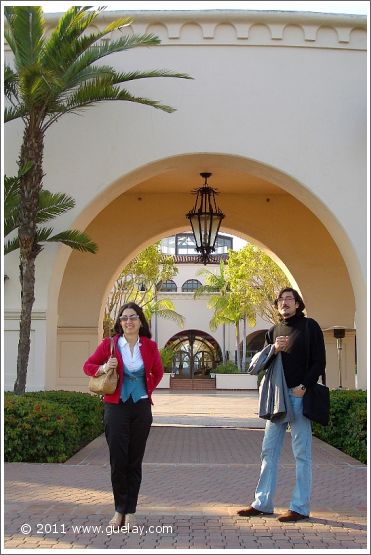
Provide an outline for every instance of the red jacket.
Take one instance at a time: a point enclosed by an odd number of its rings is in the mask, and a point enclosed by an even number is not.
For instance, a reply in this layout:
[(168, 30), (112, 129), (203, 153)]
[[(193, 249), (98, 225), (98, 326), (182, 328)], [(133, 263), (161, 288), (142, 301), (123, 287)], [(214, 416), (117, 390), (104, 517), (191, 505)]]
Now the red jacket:
[[(152, 404), (151, 394), (162, 378), (164, 371), (158, 348), (156, 343), (147, 337), (140, 337), (140, 344), (139, 346), (145, 369), (145, 380), (148, 396)], [(89, 376), (94, 376), (100, 366), (107, 362), (110, 356), (110, 342), (109, 338), (105, 338), (92, 355), (88, 358), (83, 367), (84, 372)], [(118, 361), (117, 369), (119, 376), (119, 382), (116, 391), (112, 394), (104, 394), (104, 401), (108, 403), (118, 404), (120, 399), (120, 395), (122, 387), (124, 372), (124, 366), (120, 350), (117, 345), (120, 335), (114, 335), (114, 355)]]

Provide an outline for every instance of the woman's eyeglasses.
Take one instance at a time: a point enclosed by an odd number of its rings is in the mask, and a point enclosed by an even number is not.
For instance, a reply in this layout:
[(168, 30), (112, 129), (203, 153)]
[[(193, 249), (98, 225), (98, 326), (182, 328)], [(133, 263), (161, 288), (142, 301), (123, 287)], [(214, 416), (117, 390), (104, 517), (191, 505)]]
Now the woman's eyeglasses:
[(135, 321), (139, 319), (139, 316), (136, 314), (132, 314), (134, 315), (128, 315), (130, 316), (125, 315), (120, 317), (120, 321), (125, 321), (123, 322), (130, 321)]

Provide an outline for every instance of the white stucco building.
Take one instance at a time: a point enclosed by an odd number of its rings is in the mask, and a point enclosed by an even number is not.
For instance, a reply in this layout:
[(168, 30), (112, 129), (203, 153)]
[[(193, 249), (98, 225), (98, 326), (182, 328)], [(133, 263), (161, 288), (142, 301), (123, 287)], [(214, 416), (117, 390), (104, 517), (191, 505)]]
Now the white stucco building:
[[(336, 341), (332, 328), (339, 325), (347, 329), (343, 344), (343, 386), (367, 388), (367, 17), (293, 12), (209, 11), (201, 12), (137, 12), (128, 33), (154, 32), (161, 38), (161, 46), (112, 55), (109, 62), (120, 70), (166, 68), (189, 73), (194, 80), (156, 79), (133, 83), (130, 90), (178, 108), (173, 115), (131, 103), (108, 103), (89, 110), (81, 117), (65, 116), (47, 132), (44, 162), (44, 187), (52, 191), (64, 191), (77, 199), (75, 208), (56, 221), (55, 229), (78, 228), (86, 231), (99, 246), (97, 255), (73, 253), (68, 248), (49, 245), (37, 259), (36, 292), (32, 324), (32, 342), (27, 383), (28, 389), (87, 389), (81, 365), (99, 342), (104, 302), (122, 267), (148, 244), (185, 230), (185, 214), (192, 204), (190, 191), (199, 184), (199, 172), (211, 171), (226, 217), (220, 232), (233, 234), (258, 244), (282, 266), (305, 297), (308, 315), (316, 319), (325, 331), (328, 384), (338, 386)], [(4, 310), (4, 387), (14, 387), (20, 307), (17, 252), (5, 257)], [(5, 124), (5, 173), (15, 175), (23, 125), (17, 121)], [(102, 24), (119, 17), (119, 12), (101, 14)], [(357, 335), (357, 384), (354, 366), (354, 331)], [(48, 16), (50, 27), (56, 23), (56, 16)]]

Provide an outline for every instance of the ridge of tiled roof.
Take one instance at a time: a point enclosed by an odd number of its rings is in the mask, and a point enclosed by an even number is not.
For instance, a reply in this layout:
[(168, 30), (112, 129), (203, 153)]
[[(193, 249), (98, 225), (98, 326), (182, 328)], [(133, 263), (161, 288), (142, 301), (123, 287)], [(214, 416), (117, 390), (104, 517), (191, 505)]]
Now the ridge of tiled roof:
[[(201, 263), (198, 259), (198, 255), (173, 255), (174, 262), (177, 264), (183, 263), (190, 264), (197, 264)], [(220, 260), (227, 261), (228, 257), (228, 254), (218, 254), (210, 256), (210, 261), (207, 263), (212, 264), (219, 264)]]

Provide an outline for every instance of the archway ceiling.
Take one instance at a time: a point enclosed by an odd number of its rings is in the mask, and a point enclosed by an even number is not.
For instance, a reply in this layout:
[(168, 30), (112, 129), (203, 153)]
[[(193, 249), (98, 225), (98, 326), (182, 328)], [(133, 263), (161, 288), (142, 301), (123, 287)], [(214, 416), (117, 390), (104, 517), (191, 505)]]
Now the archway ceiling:
[(154, 194), (179, 192), (180, 193), (190, 193), (191, 190), (202, 186), (204, 181), (200, 174), (202, 172), (209, 172), (213, 174), (208, 180), (208, 184), (212, 187), (217, 189), (219, 193), (240, 194), (260, 194), (265, 195), (284, 194), (288, 193), (268, 180), (243, 170), (239, 169), (233, 167), (233, 162), (229, 158), (229, 164), (218, 156), (214, 157), (211, 155), (206, 158), (196, 156), (190, 157), (177, 163), (175, 167), (162, 168), (158, 174), (142, 181), (127, 192), (138, 194), (150, 193)]
[[(265, 195), (284, 194), (288, 194), (280, 188), (262, 179), (245, 173), (221, 171), (214, 173), (208, 180), (208, 184), (220, 193), (241, 194), (261, 194)], [(189, 170), (188, 172), (171, 171), (164, 174), (155, 176), (139, 184), (130, 190), (129, 193), (142, 194), (148, 193), (152, 194), (182, 192), (187, 193), (194, 189), (202, 186), (205, 181), (197, 174), (207, 170), (202, 170), (198, 172)]]

